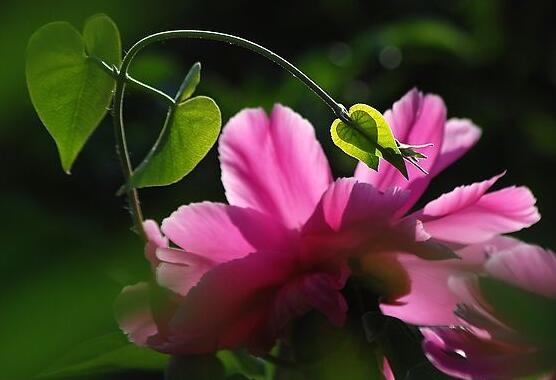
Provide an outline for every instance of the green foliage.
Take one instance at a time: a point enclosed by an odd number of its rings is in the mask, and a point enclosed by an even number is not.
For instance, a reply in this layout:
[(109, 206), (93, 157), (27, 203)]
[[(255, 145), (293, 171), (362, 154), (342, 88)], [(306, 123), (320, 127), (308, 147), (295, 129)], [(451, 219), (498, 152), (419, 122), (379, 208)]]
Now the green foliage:
[(201, 64), (197, 61), (190, 69), (180, 87), (177, 94), (176, 99), (176, 103), (181, 103), (188, 99), (192, 96), (195, 91), (197, 86), (200, 82), (200, 78)]
[(68, 22), (53, 22), (42, 27), (33, 34), (28, 44), (26, 67), (27, 84), (33, 104), (41, 120), (56, 142), (63, 168), (68, 174), (75, 159), (89, 137), (102, 120), (106, 113), (111, 100), (115, 81), (109, 74), (105, 72), (92, 56), (102, 60), (111, 65), (119, 65), (121, 58), (121, 45), (118, 29), (111, 19), (104, 15), (95, 15), (87, 21), (82, 35)]
[(339, 119), (334, 120), (331, 129), (332, 141), (347, 154), (361, 161), (374, 170), (378, 170), (379, 162), (379, 158), (383, 158), (393, 165), (407, 178), (407, 170), (400, 151), (390, 128), (381, 113), (375, 109), (365, 104), (356, 104), (350, 108), (349, 115), (352, 121), (351, 123), (346, 123)]
[(212, 99), (204, 96), (198, 96), (177, 104), (174, 109), (170, 110), (164, 127), (157, 141), (149, 154), (134, 173), (131, 179), (131, 186), (136, 187), (162, 186), (177, 182), (194, 169), (215, 143), (219, 134), (221, 126), (221, 116), (219, 108)]
[(480, 289), (486, 300), (494, 308), (496, 315), (500, 316), (501, 320), (508, 324), (524, 335), (524, 336), (537, 344), (556, 349), (556, 312), (556, 301), (527, 291), (513, 286), (499, 280), (488, 277), (480, 277), (479, 282)]
[(168, 357), (152, 350), (131, 344), (121, 332), (116, 332), (86, 342), (73, 349), (70, 353), (41, 374), (40, 373), (39, 378), (55, 378), (80, 375), (83, 374), (94, 374), (121, 371), (126, 369), (159, 370), (163, 368), (166, 364)]

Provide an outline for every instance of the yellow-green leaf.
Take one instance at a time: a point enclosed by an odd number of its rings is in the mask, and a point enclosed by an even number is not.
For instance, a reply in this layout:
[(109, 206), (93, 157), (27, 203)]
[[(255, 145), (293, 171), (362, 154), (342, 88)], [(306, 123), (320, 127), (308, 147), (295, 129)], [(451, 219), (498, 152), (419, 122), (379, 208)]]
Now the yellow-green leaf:
[(134, 173), (130, 182), (132, 187), (144, 187), (168, 185), (177, 182), (194, 169), (215, 143), (220, 132), (221, 124), (221, 114), (219, 108), (211, 98), (203, 96), (197, 96), (176, 105), (175, 109), (171, 110), (166, 123), (158, 140), (147, 157), (139, 166)]
[(395, 139), (389, 126), (382, 114), (374, 108), (364, 104), (356, 104), (349, 109), (349, 115), (352, 123), (347, 123), (339, 119), (334, 120), (331, 129), (332, 141), (347, 154), (361, 161), (374, 170), (378, 170), (379, 163), (379, 159), (382, 158), (386, 160), (396, 167), (407, 178), (407, 172), (403, 158)]

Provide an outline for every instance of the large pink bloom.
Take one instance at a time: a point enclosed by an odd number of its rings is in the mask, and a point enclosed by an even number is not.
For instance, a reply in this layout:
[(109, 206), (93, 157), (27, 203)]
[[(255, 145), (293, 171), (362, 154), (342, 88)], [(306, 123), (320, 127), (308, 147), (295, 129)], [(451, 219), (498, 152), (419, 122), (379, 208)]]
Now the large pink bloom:
[[(384, 297), (381, 308), (384, 313), (417, 325), (449, 325), (459, 322), (453, 312), (458, 299), (447, 288), (447, 278), (454, 273), (471, 272), (479, 269), (490, 251), (507, 248), (516, 244), (514, 240), (499, 235), (520, 230), (537, 222), (540, 217), (535, 206), (536, 200), (526, 187), (508, 187), (497, 191), (487, 192), (502, 175), (498, 175), (485, 181), (459, 187), (431, 202), (411, 215), (422, 221), (425, 231), (435, 239), (453, 248), (461, 259), (430, 262), (414, 256), (384, 253), (363, 259), (363, 270), (376, 278), (377, 289)], [(354, 173), (357, 179), (371, 184), (379, 190), (384, 190), (394, 187), (408, 192), (409, 196), (401, 208), (399, 216), (411, 209), (424, 192), (432, 178), (466, 153), (479, 139), (481, 131), (467, 119), (446, 119), (446, 108), (441, 98), (434, 95), (424, 95), (414, 89), (410, 91), (384, 114), (397, 139), (405, 143), (415, 145), (430, 143), (435, 145), (422, 150), (429, 157), (421, 163), (431, 174), (426, 175), (412, 167), (408, 168), (410, 177), (409, 181), (405, 180), (397, 170), (387, 163), (376, 173), (360, 163)]]
[[(421, 329), (425, 337), (424, 348), (428, 357), (435, 366), (449, 375), (464, 379), (513, 379), (533, 375), (539, 375), (556, 369), (556, 330), (555, 326), (556, 310), (556, 254), (531, 245), (521, 244), (513, 248), (498, 252), (490, 257), (484, 266), (487, 278), (471, 275), (450, 277), (448, 284), (461, 303), (456, 312), (461, 319), (460, 327), (434, 327)], [(493, 278), (498, 289), (502, 285), (503, 293), (489, 291), (484, 282)], [(547, 375), (546, 379), (556, 379), (556, 371), (551, 375)]]
[[(223, 348), (244, 347), (256, 352), (267, 350), (287, 327), (289, 320), (312, 309), (320, 311), (336, 326), (345, 321), (347, 306), (341, 292), (349, 273), (347, 257), (370, 252), (409, 252), (429, 258), (441, 257), (443, 252), (426, 242), (429, 238), (414, 217), (402, 218), (398, 216), (408, 201), (409, 192), (398, 189), (379, 190), (368, 184), (351, 179), (332, 180), (328, 163), (310, 124), (290, 109), (276, 105), (269, 118), (261, 108), (242, 111), (228, 122), (219, 143), (222, 179), (229, 205), (205, 202), (181, 207), (162, 223), (162, 234), (155, 222), (147, 221), (144, 226), (149, 239), (146, 254), (156, 273), (157, 284), (171, 292), (162, 292), (156, 287), (139, 284), (125, 288), (117, 304), (119, 324), (133, 342), (167, 353), (204, 353)], [(178, 248), (170, 247), (169, 240)]]

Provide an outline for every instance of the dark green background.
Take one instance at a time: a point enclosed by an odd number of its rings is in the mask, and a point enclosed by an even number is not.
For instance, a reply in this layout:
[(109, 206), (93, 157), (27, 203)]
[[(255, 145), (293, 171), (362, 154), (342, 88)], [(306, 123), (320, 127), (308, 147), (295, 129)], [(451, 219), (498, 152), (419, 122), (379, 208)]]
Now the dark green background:
[[(47, 367), (81, 341), (116, 330), (110, 305), (122, 286), (139, 280), (148, 274), (139, 240), (129, 231), (130, 221), (121, 198), (113, 196), (121, 181), (110, 117), (97, 130), (75, 164), (71, 177), (61, 171), (54, 144), (32, 109), (25, 84), (24, 57), (26, 42), (33, 31), (49, 21), (68, 20), (80, 28), (87, 16), (101, 11), (111, 16), (120, 27), (125, 48), (148, 33), (177, 28), (201, 28), (233, 33), (254, 40), (292, 60), (345, 105), (363, 101), (383, 110), (413, 86), (444, 96), (450, 116), (469, 117), (483, 128), (483, 138), (474, 150), (435, 181), (426, 196), (427, 200), (456, 186), (481, 180), (507, 169), (501, 185), (526, 184), (535, 192), (543, 218), (540, 224), (518, 235), (525, 239), (556, 249), (556, 201), (555, 197), (556, 133), (556, 7), (552, 1), (391, 1), (335, 0), (286, 2), (129, 0), (57, 1), (3, 1), (0, 6), (0, 145), (2, 172), (0, 176), (0, 247), (0, 359), (0, 379), (29, 378)], [(174, 93), (190, 65), (199, 59), (203, 64), (202, 81), (197, 93), (210, 95), (219, 103), (225, 121), (242, 108), (279, 102), (291, 106), (313, 122), (337, 175), (349, 176), (355, 163), (331, 146), (328, 129), (333, 117), (329, 109), (297, 81), (267, 61), (244, 50), (211, 42), (173, 41), (158, 45), (142, 54), (132, 70), (136, 77)], [(202, 200), (224, 200), (216, 156), (214, 150), (188, 178), (171, 187), (141, 191), (146, 216), (161, 219), (181, 204)], [(165, 115), (164, 105), (133, 91), (127, 99), (126, 120), (135, 164), (141, 159), (156, 136)], [(401, 62), (394, 68), (384, 67), (379, 56), (393, 47), (401, 52)], [(145, 373), (130, 378), (149, 378)]]

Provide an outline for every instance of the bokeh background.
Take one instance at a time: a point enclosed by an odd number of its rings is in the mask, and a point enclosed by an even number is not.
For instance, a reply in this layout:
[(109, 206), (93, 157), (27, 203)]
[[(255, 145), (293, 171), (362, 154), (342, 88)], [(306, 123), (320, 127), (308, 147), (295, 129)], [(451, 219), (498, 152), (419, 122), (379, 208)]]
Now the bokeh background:
[[(278, 2), (187, 0), (180, 1), (158, 0), (21, 1), (3, 0), (0, 5), (0, 145), (2, 171), (0, 175), (0, 340), (0, 379), (27, 379), (41, 372), (84, 340), (116, 331), (111, 305), (122, 286), (146, 278), (148, 271), (139, 240), (129, 229), (130, 223), (124, 200), (114, 195), (122, 180), (114, 148), (114, 137), (110, 117), (99, 127), (76, 162), (71, 177), (62, 172), (53, 142), (32, 109), (25, 84), (24, 69), (25, 45), (32, 32), (49, 21), (68, 20), (80, 29), (86, 17), (99, 12), (108, 13), (120, 27), (124, 48), (150, 33), (175, 28), (198, 28), (228, 32), (254, 40), (292, 60), (345, 105), (363, 101), (383, 111), (413, 86), (444, 96), (450, 116), (467, 117), (483, 128), (483, 139), (469, 154), (435, 180), (425, 199), (430, 199), (458, 185), (479, 181), (507, 169), (508, 173), (498, 185), (525, 184), (535, 192), (543, 219), (539, 224), (517, 235), (523, 239), (556, 249), (556, 4), (550, 0), (529, 2), (484, 0), (373, 1), (353, 0), (290, 1)], [(221, 107), (224, 121), (244, 107), (262, 106), (268, 109), (277, 101), (292, 107), (313, 122), (337, 176), (350, 176), (355, 163), (333, 147), (327, 132), (334, 115), (310, 91), (279, 68), (250, 52), (218, 43), (181, 40), (164, 43), (149, 49), (136, 60), (131, 72), (138, 78), (173, 94), (191, 64), (200, 60), (204, 66), (198, 93), (212, 96)], [(203, 200), (224, 200), (217, 158), (214, 149), (192, 174), (174, 186), (141, 191), (145, 215), (160, 220), (181, 204)], [(140, 93), (129, 91), (125, 116), (134, 162), (139, 162), (154, 140), (164, 119), (165, 105)], [(128, 373), (125, 378), (160, 379), (161, 373)]]

